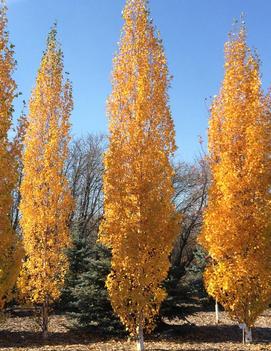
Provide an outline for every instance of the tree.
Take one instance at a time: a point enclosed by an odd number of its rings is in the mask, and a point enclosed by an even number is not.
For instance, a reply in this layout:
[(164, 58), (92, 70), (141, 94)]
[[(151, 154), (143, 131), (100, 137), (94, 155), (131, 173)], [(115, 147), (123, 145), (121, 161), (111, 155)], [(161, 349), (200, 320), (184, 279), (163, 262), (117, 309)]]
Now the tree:
[(105, 135), (94, 135), (88, 134), (87, 136), (76, 139), (72, 144), (69, 151), (69, 155), (66, 166), (66, 174), (68, 178), (73, 197), (75, 201), (74, 210), (71, 217), (71, 226), (73, 231), (77, 233), (77, 235), (83, 239), (91, 240), (92, 242), (96, 242), (97, 238), (98, 226), (102, 216), (103, 208), (102, 185), (102, 179), (103, 167), (102, 156), (105, 149)]
[(180, 269), (180, 274), (183, 275), (185, 271), (189, 266), (194, 258), (194, 254), (197, 244), (196, 240), (202, 225), (202, 214), (207, 202), (207, 194), (209, 179), (209, 172), (207, 162), (203, 156), (193, 164), (178, 163), (175, 167), (175, 174), (173, 183), (175, 191), (174, 194), (174, 200), (177, 209), (180, 213), (182, 217), (182, 224), (180, 228), (180, 233), (176, 241), (171, 257), (172, 268), (177, 267)]
[[(107, 301), (107, 296), (104, 283), (107, 275), (104, 267), (110, 270), (111, 264), (111, 255), (104, 255), (108, 252), (95, 243), (97, 236), (97, 229), (103, 209), (103, 201), (101, 189), (102, 185), (102, 154), (104, 150), (105, 138), (101, 135), (88, 135), (75, 140), (71, 145), (66, 170), (66, 171), (75, 201), (75, 207), (71, 221), (73, 244), (68, 251), (69, 269), (57, 308), (68, 312), (79, 326), (95, 328), (109, 332), (116, 332), (119, 326)], [(175, 174), (173, 179), (174, 193), (173, 199), (179, 212), (183, 218), (179, 236), (175, 242), (173, 251), (170, 258), (171, 266), (164, 284), (167, 295), (161, 306), (156, 322), (159, 322), (158, 328), (163, 326), (162, 319), (184, 318), (193, 311), (201, 307), (202, 299), (197, 300), (193, 299), (196, 294), (205, 297), (203, 293), (202, 278), (203, 262), (198, 262), (204, 259), (205, 255), (196, 249), (196, 239), (200, 229), (202, 220), (202, 211), (206, 201), (208, 174), (207, 165), (202, 158), (193, 164), (177, 163), (174, 167)]]
[(202, 214), (206, 205), (209, 176), (208, 166), (203, 154), (194, 164), (188, 164), (183, 162), (175, 164), (175, 174), (173, 182), (174, 188), (174, 200), (176, 207), (182, 218), (182, 223), (180, 227), (179, 234), (174, 244), (170, 259), (171, 265), (167, 278), (164, 285), (167, 293), (167, 297), (163, 302), (161, 306), (159, 320), (163, 326), (163, 319), (185, 318), (185, 316), (202, 307), (201, 305), (202, 299), (195, 300), (193, 296), (201, 297), (205, 297), (204, 288), (202, 282), (202, 275), (205, 257), (202, 251), (197, 244), (197, 238), (200, 232), (202, 224)]
[(211, 109), (209, 129), (209, 158), (211, 174), (211, 182), (208, 198), (209, 202), (204, 217), (204, 227), (199, 241), (209, 253), (211, 261), (205, 272), (205, 282), (208, 293), (216, 299), (235, 320), (245, 325), (246, 341), (250, 340), (251, 328), (259, 315), (269, 305), (271, 294), (271, 238), (270, 234), (271, 224), (270, 178), (271, 174), (270, 152), (271, 142), (270, 115), (266, 101), (261, 88), (258, 59), (249, 50), (246, 43), (246, 33), (243, 25), (238, 35), (231, 34), (229, 40), (225, 46), (225, 71), (224, 80), (219, 95), (214, 99)]
[(174, 127), (168, 103), (167, 91), (170, 79), (161, 40), (156, 37), (153, 25), (149, 18), (145, 0), (134, 1), (128, 0), (123, 13), (124, 25), (118, 54), (115, 58), (112, 81), (113, 88), (108, 103), (109, 127), (110, 132), (109, 147), (105, 154), (104, 162), (105, 172), (103, 180), (104, 200), (104, 216), (100, 229), (100, 241), (112, 250), (112, 270), (106, 281), (113, 308), (131, 334), (138, 336), (138, 349), (143, 350), (143, 330), (150, 332), (154, 326), (154, 318), (158, 313), (160, 305), (166, 295), (161, 285), (167, 274), (169, 267), (169, 257), (179, 229), (179, 219), (173, 200), (174, 191), (172, 181), (174, 173), (171, 164), (171, 158), (176, 148), (174, 138)]
[(70, 145), (68, 158), (66, 164), (65, 171), (74, 200), (74, 207), (70, 219), (70, 226), (72, 234), (72, 247), (68, 250), (69, 266), (69, 271), (66, 277), (60, 300), (58, 304), (58, 308), (70, 310), (70, 306), (74, 305), (73, 301), (73, 290), (81, 276), (82, 272), (88, 272), (88, 263), (87, 256), (91, 255), (91, 251), (95, 245), (98, 234), (98, 228), (102, 215), (103, 209), (102, 186), (102, 175), (103, 167), (102, 156), (104, 151), (105, 137), (102, 135), (96, 135), (88, 134), (87, 136), (81, 137), (74, 140)]
[(110, 271), (111, 263), (111, 256), (109, 251), (102, 246), (96, 244), (98, 227), (103, 212), (102, 179), (103, 166), (102, 157), (105, 147), (105, 137), (102, 135), (93, 135), (89, 134), (85, 137), (81, 137), (77, 139), (71, 144), (66, 170), (75, 203), (74, 211), (71, 217), (72, 239), (73, 243), (72, 247), (68, 249), (69, 267), (69, 271), (66, 277), (58, 307), (67, 311), (72, 318), (80, 327), (93, 329), (94, 331), (115, 332), (120, 329), (120, 323), (112, 309), (106, 288), (105, 283), (106, 278)]
[(15, 149), (13, 149), (12, 144), (9, 140), (9, 134), (12, 124), (13, 101), (16, 95), (16, 84), (12, 77), (16, 64), (13, 56), (14, 54), (13, 47), (9, 42), (9, 34), (6, 29), (7, 25), (7, 19), (6, 14), (7, 8), (2, 3), (0, 11), (0, 99), (1, 103), (0, 112), (0, 234), (1, 238), (0, 243), (0, 309), (2, 309), (7, 301), (12, 297), (12, 290), (14, 286), (21, 267), (22, 252), (22, 248), (14, 230), (13, 229), (10, 215), (13, 201), (12, 193), (16, 185), (18, 175)]
[(70, 270), (67, 276), (66, 286), (63, 292), (64, 303), (66, 301), (65, 310), (69, 310), (69, 315), (77, 326), (100, 333), (123, 333), (123, 329), (118, 318), (113, 312), (107, 290), (105, 284), (106, 278), (110, 271), (111, 263), (111, 256), (109, 250), (103, 246), (91, 243), (79, 236), (74, 234), (73, 247), (67, 251), (70, 263)]
[(37, 75), (36, 84), (31, 96), (29, 105), (28, 122), (25, 139), (25, 149), (23, 157), (24, 172), (21, 187), (21, 196), (20, 211), (22, 217), (20, 223), (22, 230), (26, 257), (18, 285), (25, 300), (31, 303), (42, 307), (42, 325), (43, 337), (47, 339), (48, 329), (48, 306), (59, 297), (68, 263), (64, 250), (70, 246), (70, 240), (68, 224), (73, 205), (73, 201), (64, 172), (64, 166), (68, 152), (68, 148), (70, 124), (69, 120), (73, 104), (71, 86), (70, 82), (63, 79), (63, 55), (56, 38), (56, 27), (53, 27), (48, 36), (47, 47), (42, 59), (40, 68)]

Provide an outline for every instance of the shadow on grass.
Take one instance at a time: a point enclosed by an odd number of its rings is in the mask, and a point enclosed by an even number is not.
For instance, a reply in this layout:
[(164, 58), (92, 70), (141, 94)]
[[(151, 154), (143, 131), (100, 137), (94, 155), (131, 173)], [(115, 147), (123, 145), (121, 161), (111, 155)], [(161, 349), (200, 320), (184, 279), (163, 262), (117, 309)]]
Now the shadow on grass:
[[(181, 325), (169, 325), (159, 334), (161, 338), (174, 341), (175, 340), (189, 342), (211, 343), (234, 342), (238, 343), (242, 341), (242, 330), (238, 326), (232, 325), (214, 325), (200, 326), (185, 324)], [(254, 342), (271, 342), (271, 328), (256, 327), (252, 329), (253, 337)]]
[[(193, 344), (212, 343), (216, 344), (223, 343), (240, 343), (242, 336), (241, 330), (236, 326), (221, 325), (215, 326), (174, 325), (167, 325), (160, 332), (146, 338), (146, 341), (167, 341), (175, 343), (181, 343), (185, 342)], [(4, 330), (0, 332), (0, 347), (7, 347), (11, 348), (20, 347), (37, 347), (46, 345), (55, 346), (78, 344), (84, 345), (89, 344), (94, 344), (100, 341), (107, 341), (111, 338), (115, 340), (120, 339), (110, 335), (102, 336), (97, 334), (71, 330), (61, 333), (49, 333), (48, 341), (43, 341), (41, 333), (28, 331), (12, 331)], [(271, 342), (271, 328), (253, 328), (253, 338), (255, 343), (264, 343)], [(222, 349), (218, 346), (216, 346), (209, 349), (205, 347), (204, 351), (218, 351)], [(164, 349), (159, 347), (151, 351), (165, 351)], [(128, 339), (122, 338), (123, 341)], [(197, 351), (197, 349), (192, 350)]]
[(94, 343), (101, 339), (96, 337), (92, 335), (86, 335), (82, 333), (69, 332), (61, 333), (49, 333), (48, 338), (45, 342), (42, 338), (42, 334), (40, 332), (18, 331), (15, 332), (11, 331), (0, 331), (0, 347), (36, 347), (48, 345), (55, 346), (59, 345), (63, 345), (82, 344), (82, 345)]

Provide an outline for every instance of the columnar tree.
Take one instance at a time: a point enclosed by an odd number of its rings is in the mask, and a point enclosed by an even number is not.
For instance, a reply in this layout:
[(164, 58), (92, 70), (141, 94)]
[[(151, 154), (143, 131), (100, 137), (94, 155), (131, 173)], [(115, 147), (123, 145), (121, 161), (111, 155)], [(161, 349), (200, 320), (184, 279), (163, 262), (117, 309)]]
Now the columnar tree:
[(47, 44), (37, 76), (35, 87), (30, 98), (28, 118), (28, 125), (25, 138), (25, 149), (23, 157), (24, 171), (21, 187), (21, 222), (26, 256), (19, 282), (19, 286), (25, 299), (29, 302), (42, 307), (42, 323), (43, 337), (47, 338), (48, 322), (48, 310), (50, 303), (58, 298), (64, 281), (64, 276), (69, 264), (64, 251), (70, 244), (68, 223), (73, 204), (72, 198), (64, 172), (64, 165), (68, 152), (68, 148), (70, 125), (69, 121), (73, 104), (71, 86), (70, 81), (64, 81), (63, 74), (63, 55), (56, 38), (56, 28), (54, 27), (49, 34)]
[(156, 37), (153, 25), (149, 18), (146, 0), (128, 0), (123, 13), (124, 25), (118, 54), (115, 58), (112, 81), (113, 89), (108, 101), (109, 128), (110, 132), (109, 146), (104, 159), (105, 172), (104, 179), (104, 216), (100, 229), (100, 241), (112, 249), (112, 270), (106, 281), (113, 308), (130, 333), (138, 337), (138, 348), (143, 351), (143, 330), (150, 332), (154, 326), (154, 319), (166, 294), (161, 285), (167, 274), (169, 267), (169, 255), (179, 229), (179, 218), (172, 200), (174, 192), (172, 183), (173, 171), (171, 164), (171, 157), (176, 149), (174, 127), (168, 103), (169, 74), (161, 40)]
[(15, 68), (15, 64), (13, 47), (9, 42), (9, 35), (7, 31), (7, 26), (6, 7), (1, 4), (0, 15), (0, 310), (4, 307), (5, 302), (9, 300), (21, 266), (22, 248), (17, 238), (12, 226), (11, 216), (10, 216), (13, 202), (12, 193), (16, 185), (18, 176), (15, 147), (13, 148), (8, 136), (10, 130), (12, 125), (13, 100), (16, 94), (16, 84), (12, 77), (13, 72)]
[(210, 167), (212, 179), (209, 194), (209, 202), (204, 218), (204, 227), (199, 241), (209, 253), (211, 262), (205, 273), (205, 283), (208, 291), (229, 313), (234, 319), (243, 324), (247, 342), (251, 339), (251, 327), (259, 315), (270, 304), (271, 290), (271, 194), (270, 190), (271, 178), (271, 136), (270, 115), (267, 109), (266, 98), (262, 94), (258, 59), (249, 50), (246, 43), (246, 33), (243, 26), (238, 35), (231, 34), (229, 40), (225, 46), (225, 71), (224, 80), (219, 95), (215, 98), (211, 107), (211, 112), (209, 128), (209, 139)]

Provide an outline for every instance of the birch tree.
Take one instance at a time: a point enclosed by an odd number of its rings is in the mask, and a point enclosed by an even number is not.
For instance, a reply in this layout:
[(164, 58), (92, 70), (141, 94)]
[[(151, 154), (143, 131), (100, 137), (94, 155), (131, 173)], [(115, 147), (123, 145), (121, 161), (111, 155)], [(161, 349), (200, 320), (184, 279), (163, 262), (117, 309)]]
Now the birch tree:
[(236, 321), (243, 325), (246, 342), (251, 341), (251, 328), (260, 314), (265, 310), (270, 302), (271, 292), (271, 195), (270, 191), (271, 177), (271, 165), (270, 161), (271, 143), (270, 115), (266, 98), (262, 91), (259, 70), (259, 62), (249, 49), (246, 43), (246, 32), (243, 25), (238, 34), (231, 34), (229, 40), (225, 45), (225, 75), (219, 95), (213, 100), (209, 125), (209, 142), (210, 166), (212, 178), (208, 196), (209, 202), (204, 217), (204, 225), (200, 240), (205, 249), (209, 252), (211, 262), (205, 273), (205, 282), (208, 293), (215, 298)]
[(172, 200), (174, 193), (172, 182), (174, 172), (170, 161), (176, 148), (174, 127), (169, 107), (168, 90), (170, 80), (166, 59), (161, 41), (156, 35), (152, 22), (149, 18), (148, 10), (145, 0), (128, 0), (123, 12), (124, 24), (118, 53), (114, 60), (112, 80), (112, 92), (108, 101), (109, 131), (109, 146), (104, 159), (105, 174), (103, 179), (104, 185), (104, 216), (100, 229), (100, 241), (112, 249), (112, 270), (106, 282), (113, 308), (129, 332), (138, 339), (137, 346), (139, 350), (144, 350), (143, 331), (150, 332), (154, 326), (154, 318), (158, 314), (160, 305), (166, 295), (161, 285), (167, 275), (169, 267), (169, 257), (179, 229), (179, 217)]
[(46, 50), (42, 58), (40, 67), (36, 79), (36, 83), (29, 102), (28, 124), (25, 137), (25, 149), (23, 157), (23, 178), (21, 186), (21, 201), (20, 205), (21, 219), (20, 223), (22, 230), (26, 257), (18, 284), (22, 294), (26, 301), (41, 307), (42, 313), (42, 325), (43, 337), (47, 339), (48, 329), (48, 319), (49, 305), (59, 297), (64, 281), (64, 277), (68, 267), (68, 262), (64, 251), (70, 244), (70, 238), (68, 224), (73, 205), (73, 201), (64, 172), (64, 166), (68, 153), (68, 148), (70, 125), (70, 117), (73, 105), (72, 98), (71, 83), (63, 79), (63, 55), (56, 38), (56, 29), (54, 26), (48, 37)]

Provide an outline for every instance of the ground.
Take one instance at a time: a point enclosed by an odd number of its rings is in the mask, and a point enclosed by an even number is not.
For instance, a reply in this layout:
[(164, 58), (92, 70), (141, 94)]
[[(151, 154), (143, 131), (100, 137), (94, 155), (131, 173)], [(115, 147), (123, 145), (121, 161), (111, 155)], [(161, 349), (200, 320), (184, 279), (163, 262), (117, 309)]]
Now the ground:
[[(217, 326), (214, 322), (215, 317), (213, 312), (200, 312), (187, 318), (191, 324), (178, 321), (174, 321), (171, 325), (162, 332), (146, 339), (146, 351), (214, 351), (260, 351), (271, 350), (271, 310), (264, 313), (258, 320), (253, 332), (254, 340), (253, 344), (244, 346), (240, 343), (241, 335), (241, 331), (238, 326), (231, 322), (224, 312), (220, 313), (221, 323)], [(63, 351), (67, 350), (72, 351), (127, 351), (134, 350), (134, 344), (117, 338), (114, 339), (104, 335), (103, 338), (83, 333), (74, 332), (69, 329), (69, 322), (65, 316), (55, 316), (51, 316), (50, 332), (50, 336), (47, 344), (43, 343), (36, 323), (33, 317), (9, 317), (2, 325), (0, 333), (0, 350), (25, 351)]]

